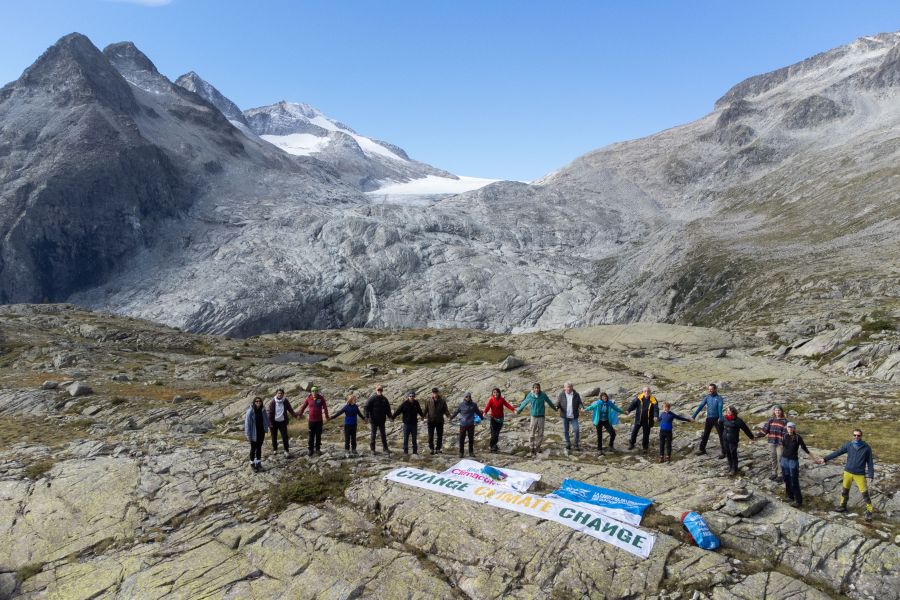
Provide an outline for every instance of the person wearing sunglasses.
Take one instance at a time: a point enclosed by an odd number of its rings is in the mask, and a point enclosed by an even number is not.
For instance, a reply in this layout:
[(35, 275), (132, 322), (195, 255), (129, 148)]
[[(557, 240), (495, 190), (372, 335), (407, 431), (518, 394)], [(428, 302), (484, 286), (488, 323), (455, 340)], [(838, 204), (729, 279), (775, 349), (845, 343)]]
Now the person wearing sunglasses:
[(872, 521), (874, 509), (868, 490), (866, 475), (870, 480), (874, 478), (874, 462), (871, 447), (862, 440), (863, 432), (856, 428), (853, 432), (853, 440), (846, 443), (836, 450), (823, 458), (819, 458), (816, 462), (821, 465), (843, 454), (847, 454), (847, 460), (844, 468), (840, 504), (835, 510), (839, 512), (846, 512), (851, 485), (856, 484), (866, 504), (866, 511), (865, 520), (868, 524)]

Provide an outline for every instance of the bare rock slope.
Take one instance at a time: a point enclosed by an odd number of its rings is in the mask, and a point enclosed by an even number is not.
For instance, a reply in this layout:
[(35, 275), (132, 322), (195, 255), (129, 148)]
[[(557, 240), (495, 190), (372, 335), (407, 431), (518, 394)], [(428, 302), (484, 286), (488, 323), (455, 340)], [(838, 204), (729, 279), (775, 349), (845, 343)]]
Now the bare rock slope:
[[(661, 598), (898, 598), (900, 452), (891, 421), (881, 418), (898, 410), (898, 383), (829, 369), (800, 357), (768, 355), (760, 340), (718, 330), (650, 324), (506, 335), (458, 330), (312, 331), (260, 336), (241, 341), (180, 332), (146, 322), (53, 305), (0, 308), (0, 584), (0, 598), (431, 598), (638, 597)], [(705, 382), (715, 379), (752, 427), (764, 422), (773, 404), (783, 401), (814, 453), (823, 454), (845, 440), (851, 428), (861, 426), (876, 455), (876, 476), (872, 486), (877, 519), (870, 527), (862, 523), (860, 496), (852, 493), (849, 514), (832, 513), (843, 468), (838, 461), (819, 467), (804, 459), (800, 476), (806, 503), (798, 510), (786, 504), (782, 485), (771, 482), (766, 444), (742, 444), (740, 477), (729, 479), (716, 455), (694, 456), (701, 425), (678, 423), (672, 463), (656, 464), (654, 438), (649, 456), (625, 450), (629, 424), (619, 426), (618, 453), (597, 456), (592, 428), (582, 420), (582, 452), (563, 453), (559, 419), (548, 416), (546, 449), (535, 458), (526, 455), (529, 426), (525, 417), (507, 416), (498, 454), (487, 454), (487, 427), (477, 427), (477, 456), (488, 463), (542, 474), (534, 492), (545, 495), (568, 477), (649, 497), (655, 502), (641, 526), (658, 537), (646, 561), (558, 524), (384, 481), (383, 474), (402, 465), (440, 471), (455, 463), (453, 427), (448, 424), (444, 455), (429, 455), (420, 429), (419, 457), (402, 457), (397, 424), (388, 424), (393, 457), (367, 455), (365, 427), (360, 427), (361, 458), (345, 458), (340, 419), (326, 423), (322, 457), (304, 458), (306, 425), (291, 425), (293, 459), (263, 450), (264, 473), (251, 473), (241, 431), (243, 414), (254, 394), (268, 398), (280, 386), (296, 401), (315, 383), (335, 410), (346, 393), (368, 394), (376, 381), (383, 382), (392, 404), (410, 387), (424, 395), (437, 384), (453, 408), (467, 389), (482, 403), (495, 384), (515, 405), (534, 379), (554, 394), (567, 379), (586, 395), (592, 387), (607, 391), (621, 405), (646, 382), (682, 415), (695, 406)], [(678, 519), (687, 510), (701, 511), (724, 544), (717, 553), (697, 549), (682, 532)], [(72, 379), (84, 382), (93, 393), (75, 397), (63, 385)], [(525, 365), (504, 372), (498, 365), (513, 350)], [(900, 343), (896, 330), (870, 343)]]

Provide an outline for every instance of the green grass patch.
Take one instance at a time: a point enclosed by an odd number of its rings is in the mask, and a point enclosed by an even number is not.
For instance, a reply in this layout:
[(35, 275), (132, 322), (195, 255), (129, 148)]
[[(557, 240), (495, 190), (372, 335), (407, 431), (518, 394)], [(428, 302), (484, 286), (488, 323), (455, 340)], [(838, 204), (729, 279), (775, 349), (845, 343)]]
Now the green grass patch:
[(34, 462), (27, 465), (23, 471), (23, 474), (30, 479), (37, 480), (51, 470), (56, 461), (49, 459), (43, 459)]
[(325, 474), (312, 471), (302, 471), (298, 473), (290, 473), (287, 478), (269, 490), (265, 511), (266, 515), (280, 513), (290, 504), (309, 504), (342, 497), (351, 480), (351, 473), (345, 466)]
[(18, 578), (20, 582), (24, 582), (38, 574), (43, 570), (44, 563), (29, 563), (20, 568), (17, 572)]

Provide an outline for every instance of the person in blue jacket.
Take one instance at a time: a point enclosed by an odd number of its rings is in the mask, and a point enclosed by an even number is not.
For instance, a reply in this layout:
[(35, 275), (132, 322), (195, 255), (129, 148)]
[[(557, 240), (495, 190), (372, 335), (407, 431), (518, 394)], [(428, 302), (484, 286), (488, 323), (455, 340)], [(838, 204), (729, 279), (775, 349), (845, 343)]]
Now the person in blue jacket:
[(532, 456), (536, 455), (540, 450), (544, 435), (544, 426), (546, 407), (548, 406), (552, 409), (556, 408), (548, 396), (542, 391), (539, 383), (534, 383), (531, 392), (528, 393), (516, 410), (517, 414), (522, 412), (527, 406), (530, 410), (531, 420), (530, 447)]
[(609, 436), (609, 450), (615, 453), (614, 443), (616, 436), (616, 432), (614, 428), (619, 422), (618, 415), (625, 412), (609, 399), (609, 396), (604, 391), (595, 402), (582, 409), (584, 412), (593, 411), (593, 416), (592, 421), (597, 433), (597, 449), (599, 454), (603, 454), (602, 432), (605, 428)]
[(709, 383), (707, 389), (708, 393), (702, 400), (692, 416), (695, 419), (702, 410), (706, 407), (706, 419), (704, 423), (704, 428), (697, 455), (702, 455), (706, 454), (706, 447), (712, 429), (715, 427), (719, 438), (720, 448), (720, 454), (718, 458), (725, 458), (726, 454), (726, 447), (723, 438), (724, 406), (724, 399), (718, 394), (717, 385), (713, 383)]
[(686, 418), (679, 415), (671, 410), (671, 406), (669, 402), (663, 402), (662, 405), (663, 410), (660, 412), (659, 419), (660, 454), (659, 463), (670, 462), (671, 458), (674, 420), (678, 420), (686, 422), (692, 422), (694, 418)]
[(266, 432), (270, 429), (270, 424), (267, 410), (263, 407), (263, 399), (260, 397), (255, 397), (251, 405), (245, 413), (244, 422), (244, 433), (251, 445), (250, 452), (250, 466), (256, 472), (262, 471), (261, 458), (261, 451)]
[(357, 403), (357, 397), (353, 394), (349, 394), (346, 399), (346, 404), (333, 415), (332, 414), (331, 419), (336, 418), (342, 414), (344, 415), (344, 434), (345, 456), (358, 456), (356, 449), (357, 447), (357, 419), (361, 419), (365, 422), (366, 420), (362, 412)]
[(846, 512), (851, 485), (855, 483), (861, 493), (866, 505), (866, 514), (865, 519), (868, 524), (872, 521), (874, 509), (868, 490), (866, 475), (870, 481), (874, 478), (874, 462), (871, 447), (862, 440), (863, 432), (859, 429), (853, 429), (853, 441), (847, 442), (838, 449), (823, 458), (819, 458), (816, 462), (821, 464), (847, 453), (847, 459), (843, 474), (841, 497), (840, 504), (836, 510), (838, 512)]

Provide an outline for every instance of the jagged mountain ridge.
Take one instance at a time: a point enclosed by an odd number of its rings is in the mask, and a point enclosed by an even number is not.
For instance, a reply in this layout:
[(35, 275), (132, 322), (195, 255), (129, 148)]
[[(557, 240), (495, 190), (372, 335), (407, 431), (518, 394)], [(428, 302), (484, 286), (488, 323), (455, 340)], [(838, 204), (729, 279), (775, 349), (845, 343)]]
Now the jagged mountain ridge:
[[(894, 108), (898, 33), (861, 39), (796, 66), (734, 86), (706, 118), (641, 139), (613, 145), (588, 154), (533, 185), (499, 183), (426, 206), (377, 205), (339, 185), (340, 171), (312, 157), (290, 157), (248, 134), (236, 139), (270, 161), (300, 161), (260, 173), (254, 168), (194, 195), (189, 214), (154, 237), (154, 245), (122, 263), (103, 282), (69, 297), (78, 303), (144, 317), (194, 330), (240, 335), (308, 327), (472, 327), (506, 331), (629, 321), (683, 321), (803, 329), (833, 318), (855, 319), (876, 309), (893, 310), (900, 286), (895, 269), (898, 237), (896, 194), (897, 112)], [(171, 132), (145, 126), (172, 153), (188, 141), (166, 144)], [(125, 76), (138, 97), (144, 77)], [(169, 102), (180, 102), (181, 92), (165, 90)], [(306, 192), (297, 190), (296, 181), (306, 181)]]

